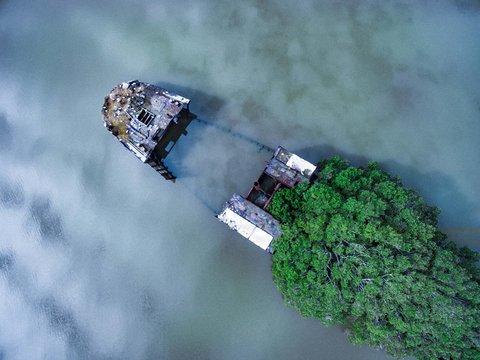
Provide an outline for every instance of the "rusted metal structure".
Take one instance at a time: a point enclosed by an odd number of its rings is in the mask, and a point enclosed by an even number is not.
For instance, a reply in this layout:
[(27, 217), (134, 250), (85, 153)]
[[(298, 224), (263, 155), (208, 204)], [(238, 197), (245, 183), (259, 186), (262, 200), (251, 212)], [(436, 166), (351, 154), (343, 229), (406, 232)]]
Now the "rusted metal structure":
[(268, 252), (272, 252), (271, 245), (272, 241), (281, 236), (280, 223), (271, 215), (266, 211), (276, 191), (283, 187), (290, 188), (300, 182), (312, 180), (315, 175), (316, 166), (296, 155), (279, 146), (254, 185), (249, 192), (246, 199), (235, 193), (228, 202), (227, 202), (218, 216), (218, 219), (249, 240)]
[(226, 203), (221, 213), (217, 216), (219, 220), (228, 225), (231, 229), (236, 231), (243, 236), (261, 248), (270, 252), (270, 245), (273, 240), (281, 235), (279, 221), (266, 211), (247, 200), (238, 194), (234, 194)]
[(196, 116), (189, 111), (190, 100), (154, 85), (134, 80), (122, 83), (113, 88), (109, 95), (105, 97), (104, 105), (102, 109), (105, 127), (129, 150), (143, 162), (149, 164), (167, 180), (175, 180), (175, 176), (170, 172), (165, 164), (164, 160), (180, 137), (187, 134), (186, 128)]
[(282, 187), (286, 187), (290, 188), (300, 182), (307, 181), (311, 178), (314, 173), (316, 166), (294, 154), (279, 146), (275, 151), (273, 156), (267, 164), (264, 170), (247, 195), (247, 200), (264, 209), (268, 207), (275, 193)]
[[(190, 100), (154, 85), (136, 80), (122, 83), (113, 88), (106, 98), (102, 109), (105, 127), (129, 150), (143, 162), (149, 164), (167, 180), (175, 180), (175, 176), (167, 168), (164, 161), (181, 135), (187, 135), (186, 128), (196, 116), (189, 111)], [(311, 181), (315, 174), (316, 166), (279, 146), (245, 198), (237, 194), (233, 195), (218, 215), (218, 219), (243, 236), (263, 249), (272, 252), (271, 245), (272, 241), (281, 236), (280, 223), (268, 211), (268, 207), (275, 193), (282, 187), (290, 188), (303, 181)]]

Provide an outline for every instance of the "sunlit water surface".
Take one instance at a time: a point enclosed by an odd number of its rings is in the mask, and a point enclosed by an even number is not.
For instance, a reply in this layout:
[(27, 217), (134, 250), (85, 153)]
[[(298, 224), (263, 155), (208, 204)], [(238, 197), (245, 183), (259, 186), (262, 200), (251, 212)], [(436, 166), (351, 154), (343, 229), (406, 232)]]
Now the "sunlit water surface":
[[(337, 152), (359, 165), (374, 159), (443, 210), (440, 225), (457, 242), (479, 249), (480, 204), (478, 159), (480, 154), (480, 9), (467, 1), (405, 2), (250, 1), (234, 2), (196, 1), (10, 1), (0, 1), (0, 274), (0, 359), (387, 359), (382, 351), (351, 345), (340, 327), (323, 328), (319, 322), (303, 318), (284, 305), (270, 278), (271, 257), (226, 228), (213, 214), (233, 192), (245, 193), (271, 154), (234, 133), (273, 148), (280, 144), (313, 162)], [(104, 97), (117, 82), (135, 79), (163, 85), (192, 99), (191, 108), (200, 118), (233, 131), (229, 133), (195, 121), (169, 157), (168, 165), (180, 178), (173, 185), (133, 157), (103, 129), (100, 110)]]

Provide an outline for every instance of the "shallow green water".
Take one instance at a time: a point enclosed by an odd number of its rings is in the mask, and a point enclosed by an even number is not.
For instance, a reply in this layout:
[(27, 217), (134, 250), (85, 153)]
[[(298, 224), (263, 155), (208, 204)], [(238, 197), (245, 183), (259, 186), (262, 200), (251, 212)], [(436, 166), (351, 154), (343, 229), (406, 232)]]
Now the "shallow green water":
[(175, 185), (167, 182), (124, 150), (103, 128), (100, 111), (104, 97), (117, 82), (134, 79), (161, 84), (192, 99), (191, 110), (201, 118), (271, 147), (281, 145), (313, 161), (339, 152), (357, 165), (374, 159), (443, 210), (440, 226), (458, 242), (479, 249), (480, 229), (479, 181), (480, 119), (480, 8), (467, 2), (341, 2), (246, 1), (239, 3), (204, 2), (104, 1), (106, 2), (0, 1), (0, 72), (2, 87), (0, 103), (0, 359), (297, 359), (386, 359), (384, 352), (351, 345), (340, 328), (325, 328), (285, 307), (270, 278), (270, 257), (229, 230), (212, 215), (233, 192), (245, 193), (270, 155), (249, 142), (198, 122), (191, 125), (188, 136), (179, 141), (167, 164), (180, 177)]

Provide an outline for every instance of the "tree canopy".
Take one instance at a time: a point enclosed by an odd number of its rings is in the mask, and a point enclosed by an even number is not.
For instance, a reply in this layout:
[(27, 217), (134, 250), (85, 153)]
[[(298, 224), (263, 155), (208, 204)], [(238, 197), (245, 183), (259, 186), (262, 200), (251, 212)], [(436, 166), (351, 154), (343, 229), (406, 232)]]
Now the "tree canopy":
[(318, 179), (313, 183), (302, 183), (290, 189), (282, 189), (277, 193), (268, 209), (281, 222), (283, 235), (273, 243), (272, 271), (274, 282), (279, 289), (287, 305), (296, 308), (303, 316), (317, 318), (325, 324), (343, 324), (348, 327), (352, 342), (384, 349), (391, 355), (398, 357), (411, 355), (421, 359), (480, 359), (480, 272), (476, 264), (479, 259), (478, 254), (466, 248), (459, 248), (447, 240), (445, 235), (437, 228), (439, 209), (428, 205), (415, 191), (403, 187), (401, 181), (382, 170), (373, 162), (366, 168), (353, 167), (338, 156), (319, 163)]

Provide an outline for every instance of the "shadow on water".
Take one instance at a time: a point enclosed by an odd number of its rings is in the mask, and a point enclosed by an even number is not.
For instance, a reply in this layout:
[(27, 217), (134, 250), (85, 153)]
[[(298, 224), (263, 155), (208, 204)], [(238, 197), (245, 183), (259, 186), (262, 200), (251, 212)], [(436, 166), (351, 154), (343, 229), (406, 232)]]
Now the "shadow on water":
[(200, 117), (205, 118), (215, 118), (220, 110), (226, 105), (226, 101), (220, 97), (208, 94), (204, 91), (176, 84), (165, 82), (157, 82), (153, 85), (163, 88), (180, 95), (188, 98), (192, 100), (194, 105), (195, 110), (194, 113)]
[(235, 131), (223, 126), (207, 120), (199, 119), (198, 118), (198, 122), (204, 126), (211, 127), (229, 136), (231, 136), (242, 141), (249, 143), (257, 147), (259, 152), (265, 150), (270, 152), (274, 152), (274, 149), (264, 144), (245, 135)]
[(10, 253), (0, 253), (0, 272), (8, 272), (11, 268), (14, 262), (14, 258), (12, 254)]
[[(475, 237), (480, 238), (480, 221), (475, 215), (476, 205), (460, 191), (454, 179), (447, 175), (438, 171), (424, 172), (411, 166), (405, 165), (392, 159), (378, 163), (381, 167), (394, 175), (400, 176), (405, 186), (414, 189), (420, 193), (428, 203), (441, 208), (440, 225), (450, 236), (453, 240), (462, 242), (462, 237)], [(204, 140), (202, 134), (206, 128), (214, 129), (221, 136), (230, 138), (234, 141), (240, 141), (246, 145), (257, 147), (259, 152), (263, 150), (271, 154), (274, 150), (270, 147), (261, 143), (254, 139), (226, 127), (218, 120), (221, 109), (226, 105), (226, 101), (220, 97), (211, 95), (201, 90), (165, 82), (158, 82), (157, 85), (192, 99), (194, 111), (198, 118), (190, 124), (189, 129), (192, 135), (187, 139), (189, 146), (180, 147), (175, 155), (179, 159), (184, 158), (190, 149)], [(322, 145), (289, 149), (306, 159), (313, 162), (338, 154), (349, 161), (352, 165), (365, 166), (372, 160), (364, 156), (345, 152), (331, 145), (325, 144)], [(178, 167), (174, 169), (179, 178), (193, 176), (186, 168), (177, 163)], [(216, 211), (198, 192), (184, 184), (188, 190), (196, 196), (212, 211)], [(268, 154), (264, 160), (268, 160)]]
[[(179, 146), (175, 145), (174, 153), (165, 160), (166, 165), (170, 168), (187, 191), (191, 193), (207, 208), (214, 214), (218, 212), (220, 204), (215, 204), (213, 192), (217, 192), (221, 188), (225, 178), (229, 177), (228, 167), (220, 171), (216, 160), (221, 160), (229, 151), (223, 151), (223, 146), (235, 144), (238, 149), (245, 148), (260, 152), (265, 151), (267, 160), (274, 149), (250, 137), (223, 125), (219, 113), (226, 103), (222, 98), (208, 94), (203, 91), (170, 83), (160, 82), (155, 85), (193, 100), (190, 109), (196, 117), (186, 128), (188, 135), (179, 139)], [(208, 156), (204, 157), (199, 156), (194, 166), (185, 165), (184, 159), (192, 158), (192, 149), (200, 149), (204, 152), (212, 152)], [(203, 185), (196, 181), (192, 183), (193, 178), (198, 179), (199, 175), (205, 179), (210, 178), (211, 182)], [(225, 201), (231, 193), (224, 193)], [(206, 143), (206, 138), (212, 139)]]
[(55, 243), (67, 241), (64, 234), (62, 218), (58, 212), (52, 207), (51, 200), (45, 196), (35, 196), (32, 201), (30, 207), (30, 214), (31, 218), (38, 227), (39, 232), (44, 241)]
[(49, 322), (52, 329), (64, 335), (69, 345), (71, 350), (75, 352), (79, 359), (84, 359), (88, 357), (89, 353), (89, 346), (87, 337), (83, 330), (80, 327), (73, 313), (59, 304), (53, 297), (46, 297), (38, 301), (37, 305), (39, 312), (45, 315)]
[[(476, 204), (460, 191), (454, 179), (443, 173), (436, 171), (424, 172), (412, 166), (401, 164), (393, 159), (379, 162), (379, 166), (393, 175), (400, 177), (404, 185), (419, 192), (428, 204), (439, 207), (442, 211), (439, 220), (440, 228), (447, 233), (452, 240), (462, 243), (467, 242), (471, 242), (471, 238), (476, 236), (477, 242), (480, 237), (480, 220), (475, 216)], [(339, 155), (349, 161), (352, 165), (361, 166), (366, 166), (370, 161), (374, 160), (362, 156), (344, 152), (330, 145), (321, 145), (310, 147), (291, 150), (308, 160), (315, 162), (335, 155)]]
[(16, 208), (20, 207), (24, 204), (25, 200), (24, 190), (21, 185), (17, 183), (13, 183), (2, 179), (0, 179), (0, 205), (6, 208)]
[(204, 126), (213, 128), (224, 134), (248, 143), (258, 147), (260, 151), (264, 149), (268, 151), (273, 151), (273, 149), (266, 145), (250, 137), (224, 126), (217, 120), (219, 111), (225, 106), (226, 101), (220, 97), (211, 95), (201, 90), (191, 88), (177, 85), (170, 83), (160, 82), (155, 84), (156, 85), (178, 94), (194, 100), (194, 109), (193, 113), (197, 116), (196, 121)]
[(455, 0), (454, 3), (460, 11), (480, 11), (480, 2), (476, 1), (462, 0)]
[[(10, 125), (7, 120), (6, 116), (4, 114), (0, 114), (0, 151), (4, 150), (8, 150), (10, 148), (12, 141), (12, 129)], [(1, 1), (0, 4), (1, 6)]]
[(24, 272), (21, 267), (17, 266), (13, 253), (8, 252), (4, 253), (0, 253), (0, 273), (8, 282), (9, 286), (15, 289), (22, 296), (24, 300), (38, 310), (48, 321), (51, 329), (65, 337), (70, 347), (71, 353), (69, 358), (76, 359), (82, 359), (89, 358), (89, 347), (87, 335), (81, 328), (73, 312), (58, 303), (53, 296), (39, 297), (32, 282), (31, 283), (29, 274)]

